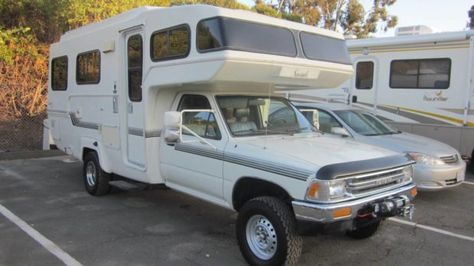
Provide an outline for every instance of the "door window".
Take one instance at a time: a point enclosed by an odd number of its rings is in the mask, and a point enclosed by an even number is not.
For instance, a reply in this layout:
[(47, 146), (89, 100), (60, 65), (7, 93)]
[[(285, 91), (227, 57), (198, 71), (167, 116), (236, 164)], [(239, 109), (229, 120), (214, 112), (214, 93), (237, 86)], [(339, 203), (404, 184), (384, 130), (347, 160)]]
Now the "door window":
[(338, 128), (336, 127), (342, 128), (342, 126), (333, 116), (326, 112), (321, 110), (318, 110), (319, 115), (318, 119), (319, 123), (319, 130), (325, 133), (331, 133), (333, 132), (333, 128)]
[(370, 61), (366, 61), (368, 62), (358, 62), (356, 66), (356, 88), (359, 89), (371, 89), (373, 86), (374, 67), (374, 63)]
[(128, 68), (128, 87), (129, 97), (130, 101), (136, 102), (140, 102), (142, 99), (142, 78), (143, 56), (143, 43), (141, 35), (137, 35), (131, 36), (128, 40), (127, 46)]
[[(207, 111), (200, 112), (185, 112), (182, 117), (183, 121), (183, 125), (185, 126), (201, 137), (205, 138), (216, 139), (221, 139), (221, 135), (216, 121), (214, 113)], [(205, 96), (199, 95), (183, 95), (181, 99), (178, 107), (178, 111), (189, 110), (211, 110), (210, 104), (208, 100)], [(183, 134), (191, 135), (189, 131), (183, 130)]]

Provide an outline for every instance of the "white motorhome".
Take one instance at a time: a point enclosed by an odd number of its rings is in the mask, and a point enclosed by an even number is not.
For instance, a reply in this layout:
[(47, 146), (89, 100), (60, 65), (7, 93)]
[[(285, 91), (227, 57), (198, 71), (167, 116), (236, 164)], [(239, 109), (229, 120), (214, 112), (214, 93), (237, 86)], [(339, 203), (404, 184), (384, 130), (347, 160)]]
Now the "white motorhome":
[(355, 75), (335, 90), (331, 89), (308, 91), (291, 93), (291, 97), (296, 100), (340, 101), (342, 96), (345, 100), (352, 100), (352, 96), (357, 96), (356, 106), (372, 110), (379, 116), (399, 129), (416, 134), (436, 139), (448, 144), (460, 151), (464, 158), (472, 157), (474, 150), (474, 109), (473, 105), (474, 95), (473, 79), (474, 45), (474, 31), (441, 33), (353, 40), (346, 41), (348, 46), (355, 69)]
[(275, 89), (294, 87), (337, 87), (353, 73), (344, 39), (337, 33), (248, 12), (198, 5), (166, 8), (145, 7), (132, 10), (112, 18), (68, 32), (50, 48), (50, 74), (48, 106), (48, 121), (53, 139), (58, 148), (83, 161), (83, 176), (86, 189), (91, 195), (103, 195), (109, 191), (109, 181), (119, 176), (148, 184), (161, 184), (229, 209), (238, 210), (237, 237), (244, 258), (253, 265), (295, 264), (301, 251), (301, 239), (296, 230), (297, 221), (308, 221), (319, 224), (341, 226), (352, 237), (360, 238), (372, 235), (383, 218), (396, 215), (409, 215), (413, 210), (411, 201), (417, 192), (412, 179), (412, 162), (404, 156), (384, 149), (326, 136), (315, 132), (304, 117), (285, 98), (274, 96)]

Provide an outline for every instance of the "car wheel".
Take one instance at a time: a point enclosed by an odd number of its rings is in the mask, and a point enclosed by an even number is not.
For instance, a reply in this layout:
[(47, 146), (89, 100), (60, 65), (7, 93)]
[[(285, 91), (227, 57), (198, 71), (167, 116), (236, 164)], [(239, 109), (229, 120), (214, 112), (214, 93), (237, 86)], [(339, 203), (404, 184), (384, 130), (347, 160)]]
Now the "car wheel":
[(88, 193), (95, 196), (99, 196), (107, 194), (110, 190), (110, 187), (109, 183), (110, 179), (110, 174), (103, 171), (100, 165), (98, 157), (96, 152), (89, 152), (84, 156), (83, 169), (83, 176), (85, 187)]
[(250, 265), (296, 265), (302, 250), (302, 238), (297, 234), (295, 218), (289, 206), (277, 198), (269, 197), (258, 197), (247, 202), (241, 209), (237, 220), (236, 229), (238, 243), (243, 256)]

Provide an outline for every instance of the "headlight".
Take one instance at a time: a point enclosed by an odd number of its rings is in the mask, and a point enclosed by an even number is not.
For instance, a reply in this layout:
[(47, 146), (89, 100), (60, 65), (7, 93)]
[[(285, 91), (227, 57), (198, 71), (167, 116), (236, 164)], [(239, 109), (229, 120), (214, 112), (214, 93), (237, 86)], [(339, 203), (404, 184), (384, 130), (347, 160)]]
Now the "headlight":
[(408, 152), (407, 154), (414, 160), (418, 163), (420, 164), (431, 165), (444, 165), (445, 163), (440, 159), (436, 157), (426, 154), (415, 152)]
[(310, 183), (308, 188), (306, 197), (308, 200), (319, 201), (327, 201), (339, 199), (343, 198), (347, 196), (346, 189), (346, 180), (327, 180), (329, 181), (321, 180), (315, 180)]
[(404, 174), (403, 180), (402, 182), (404, 183), (412, 181), (413, 175), (413, 167), (414, 166), (410, 165), (403, 168), (403, 176)]

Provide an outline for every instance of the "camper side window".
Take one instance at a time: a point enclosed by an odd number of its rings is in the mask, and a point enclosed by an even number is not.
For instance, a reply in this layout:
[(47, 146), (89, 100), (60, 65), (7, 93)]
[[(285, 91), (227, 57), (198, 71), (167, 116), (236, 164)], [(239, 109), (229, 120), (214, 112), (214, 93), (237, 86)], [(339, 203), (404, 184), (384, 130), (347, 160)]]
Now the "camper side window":
[(76, 65), (76, 80), (77, 84), (98, 84), (100, 81), (100, 54), (99, 50), (90, 51), (82, 53), (77, 56)]
[(359, 89), (371, 89), (373, 86), (374, 64), (374, 63), (370, 61), (365, 61), (367, 62), (358, 62), (356, 66), (356, 88)]
[(399, 88), (432, 89), (446, 89), (450, 86), (450, 81), (451, 59), (447, 58), (442, 58), (440, 59), (427, 59), (405, 60), (395, 60), (391, 62), (390, 79), (390, 87), (395, 89)]
[(139, 102), (142, 100), (142, 68), (143, 64), (142, 43), (142, 39), (141, 35), (132, 35), (128, 40), (128, 47), (127, 51), (128, 55), (128, 85), (129, 97), (130, 101)]
[(59, 57), (52, 59), (51, 70), (51, 86), (52, 90), (56, 91), (59, 90), (66, 90), (67, 88), (68, 70), (68, 60), (67, 56), (61, 56), (63, 57)]
[[(205, 138), (216, 139), (221, 139), (221, 135), (216, 121), (214, 113), (210, 112), (188, 112), (183, 114), (183, 125), (185, 126), (201, 137)], [(178, 107), (178, 111), (189, 110), (210, 110), (211, 108), (210, 104), (208, 100), (205, 96), (199, 95), (189, 95), (183, 95), (181, 99)], [(191, 135), (190, 133), (183, 129), (183, 134)]]
[(181, 58), (185, 58), (189, 54), (190, 48), (190, 31), (188, 25), (182, 25), (163, 30), (158, 31), (153, 33), (151, 37), (151, 59), (154, 61), (168, 60)]

